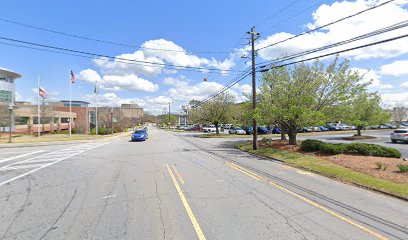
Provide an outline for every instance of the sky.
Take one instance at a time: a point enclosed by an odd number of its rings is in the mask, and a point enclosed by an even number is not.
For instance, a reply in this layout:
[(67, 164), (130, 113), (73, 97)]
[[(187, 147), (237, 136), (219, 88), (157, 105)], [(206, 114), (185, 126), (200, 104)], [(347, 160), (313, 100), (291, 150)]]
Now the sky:
[[(3, 2), (0, 18), (0, 66), (17, 72), (23, 76), (16, 81), (16, 97), (18, 101), (36, 102), (37, 77), (40, 76), (41, 85), (48, 93), (49, 101), (69, 100), (70, 73), (71, 68), (76, 77), (76, 83), (72, 85), (72, 99), (90, 102), (99, 106), (117, 106), (123, 103), (137, 103), (150, 113), (159, 114), (164, 113), (168, 102), (172, 102), (172, 112), (177, 112), (190, 100), (204, 100), (249, 67), (249, 60), (240, 56), (249, 55), (248, 32), (253, 25), (260, 36), (256, 43), (256, 49), (261, 48), (255, 60), (259, 63), (339, 42), (408, 20), (408, 0), (396, 0), (375, 9), (324, 28), (272, 46), (267, 46), (298, 34), (385, 2), (376, 0), (339, 1), (297, 0), (254, 1), (246, 2), (210, 0), (197, 2), (185, 1), (134, 1), (126, 0), (106, 1), (55, 0), (32, 1), (13, 0)], [(385, 108), (408, 103), (408, 37), (396, 41), (343, 53), (339, 57), (350, 59), (351, 68), (363, 75), (365, 81), (370, 81), (369, 90), (380, 92)], [(312, 57), (406, 34), (407, 27), (396, 30), (306, 56)], [(244, 94), (251, 91), (249, 76), (228, 90), (239, 102), (246, 99)], [(82, 54), (30, 45), (22, 41), (95, 54), (87, 57)], [(98, 97), (94, 96), (95, 83), (98, 87)]]

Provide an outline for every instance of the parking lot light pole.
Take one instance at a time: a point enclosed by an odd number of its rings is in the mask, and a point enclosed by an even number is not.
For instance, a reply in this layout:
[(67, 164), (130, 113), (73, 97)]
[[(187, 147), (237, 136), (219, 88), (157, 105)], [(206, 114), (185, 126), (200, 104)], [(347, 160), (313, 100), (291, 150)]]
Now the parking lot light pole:
[(8, 107), (9, 113), (9, 122), (10, 120), (9, 129), (9, 139), (8, 143), (12, 143), (12, 126), (13, 124), (12, 119), (13, 121), (12, 117), (13, 105), (11, 102)]

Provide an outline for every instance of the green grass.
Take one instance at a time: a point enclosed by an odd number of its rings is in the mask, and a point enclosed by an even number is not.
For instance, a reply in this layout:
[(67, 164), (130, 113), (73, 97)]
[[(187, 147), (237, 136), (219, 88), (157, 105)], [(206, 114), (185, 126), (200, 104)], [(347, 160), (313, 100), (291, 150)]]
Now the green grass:
[(285, 151), (269, 148), (263, 148), (261, 147), (257, 150), (252, 150), (252, 143), (248, 142), (242, 142), (235, 145), (235, 147), (243, 151), (246, 151), (260, 156), (279, 159), (292, 166), (320, 173), (320, 174), (346, 182), (352, 183), (387, 192), (404, 197), (408, 197), (408, 184), (395, 183), (387, 180), (381, 179), (361, 173), (352, 170), (332, 163), (324, 159), (309, 155)]

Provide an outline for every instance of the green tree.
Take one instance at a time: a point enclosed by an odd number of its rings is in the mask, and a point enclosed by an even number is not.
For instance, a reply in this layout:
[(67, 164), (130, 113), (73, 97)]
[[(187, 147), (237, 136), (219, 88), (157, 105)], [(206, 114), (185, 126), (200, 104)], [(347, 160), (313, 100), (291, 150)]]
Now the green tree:
[(349, 123), (356, 126), (357, 136), (361, 136), (361, 130), (370, 125), (376, 125), (388, 122), (391, 117), (391, 112), (384, 110), (381, 106), (381, 98), (378, 93), (374, 93), (362, 92), (356, 96), (351, 100), (349, 104), (346, 104), (346, 108), (348, 109), (345, 119)]
[(220, 124), (229, 122), (231, 119), (233, 114), (233, 110), (234, 102), (235, 98), (231, 95), (227, 93), (224, 93), (217, 96), (213, 99), (207, 102), (199, 104), (199, 107), (196, 107), (191, 110), (191, 116), (195, 122), (206, 123), (210, 122), (214, 124), (216, 128), (216, 134), (219, 134), (219, 128)]
[(257, 119), (265, 119), (279, 125), (289, 135), (289, 144), (296, 145), (296, 138), (299, 128), (310, 125), (319, 125), (325, 122), (331, 112), (336, 112), (337, 105), (352, 98), (357, 94), (363, 91), (367, 85), (362, 82), (362, 77), (355, 71), (351, 71), (347, 60), (339, 62), (337, 58), (326, 66), (317, 60), (311, 65), (303, 64), (295, 65), (291, 67), (284, 67), (276, 68), (272, 67), (271, 71), (263, 74), (259, 97), (258, 96), (259, 107), (255, 115)]

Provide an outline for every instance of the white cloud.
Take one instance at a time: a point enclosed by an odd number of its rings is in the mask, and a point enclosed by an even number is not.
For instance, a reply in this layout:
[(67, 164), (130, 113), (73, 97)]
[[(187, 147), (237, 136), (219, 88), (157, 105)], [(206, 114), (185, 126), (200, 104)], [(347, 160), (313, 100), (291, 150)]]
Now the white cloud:
[(388, 106), (392, 106), (390, 107), (400, 104), (406, 104), (408, 101), (408, 92), (403, 92), (405, 93), (385, 93), (381, 94), (382, 99), (385, 105), (386, 104)]
[(408, 89), (408, 81), (404, 82), (400, 85), (400, 86), (404, 88)]
[(386, 75), (394, 76), (398, 77), (399, 76), (408, 75), (408, 60), (401, 60), (399, 61), (395, 61), (389, 64), (384, 64), (386, 65), (381, 66), (381, 74)]
[[(212, 94), (217, 92), (225, 86), (219, 83), (210, 81), (200, 82), (196, 84), (192, 84), (185, 80), (181, 80), (172, 78), (170, 79), (164, 80), (168, 83), (172, 83), (172, 87), (168, 89), (168, 94), (170, 97), (172, 99), (180, 101), (201, 100), (201, 101), (206, 99)], [(242, 92), (248, 89), (249, 85), (245, 84), (241, 86), (237, 84), (233, 87), (227, 90), (228, 93), (234, 96), (237, 102), (247, 99), (243, 96)]]
[[(137, 98), (121, 98), (115, 93), (104, 93), (106, 94), (98, 95), (96, 99), (96, 104), (99, 106), (110, 106), (116, 107), (121, 105), (122, 104), (139, 104), (137, 105), (142, 106), (146, 103), (143, 99)], [(95, 96), (90, 94), (89, 94), (84, 97), (85, 100), (89, 101), (93, 105), (95, 105)]]
[(369, 84), (368, 87), (368, 88), (373, 89), (371, 88), (376, 88), (384, 90), (388, 90), (393, 88), (394, 87), (390, 84), (382, 84), (381, 82), (381, 78), (374, 70), (370, 69), (353, 68), (350, 70), (356, 71), (361, 75), (363, 75), (363, 80), (362, 82), (366, 83), (371, 82), (370, 86)]
[[(225, 76), (228, 72), (227, 71), (234, 67), (234, 61), (231, 59), (226, 59), (223, 61), (218, 61), (214, 59), (203, 58), (193, 54), (189, 53), (180, 46), (171, 41), (163, 39), (145, 41), (141, 46), (143, 48), (132, 53), (126, 53), (116, 56), (114, 60), (112, 61), (106, 58), (101, 58), (94, 60), (95, 63), (101, 70), (105, 74), (121, 75), (128, 74), (155, 76), (163, 72), (174, 74), (179, 67), (175, 67), (175, 69), (165, 69), (165, 64), (170, 65), (174, 65), (182, 67), (209, 68), (219, 69)], [(165, 49), (171, 51), (166, 51), (154, 50), (157, 49)], [(202, 72), (207, 72), (203, 68)], [(151, 63), (155, 63), (157, 65), (152, 65)]]
[[(396, 1), (343, 21), (332, 25), (325, 28), (282, 43), (259, 51), (261, 57), (268, 60), (331, 44), (377, 30), (408, 19), (408, 12), (404, 5), (408, 1)], [(318, 26), (321, 26), (338, 19), (368, 8), (383, 2), (380, 0), (358, 0), (353, 2), (347, 1), (335, 2), (330, 5), (324, 4), (319, 7), (313, 14), (314, 21), (307, 24), (308, 29), (313, 29)], [(351, 57), (355, 59), (388, 58), (397, 56), (408, 53), (408, 39), (404, 39), (399, 40), (366, 48), (356, 50), (342, 54), (342, 56)], [(383, 34), (342, 46), (336, 47), (332, 49), (309, 55), (308, 57), (320, 55), (326, 53), (361, 45), (368, 43), (401, 35), (406, 34), (406, 29), (403, 28), (398, 30)], [(261, 41), (257, 44), (257, 48), (263, 47), (295, 35), (289, 33), (281, 32), (272, 35)]]
[(154, 92), (158, 90), (159, 86), (147, 80), (141, 78), (133, 74), (125, 75), (105, 75), (102, 77), (95, 71), (91, 69), (87, 69), (82, 71), (78, 75), (78, 79), (87, 82), (94, 83), (98, 80), (98, 85), (101, 89), (106, 90), (117, 91), (122, 90), (135, 91)]

